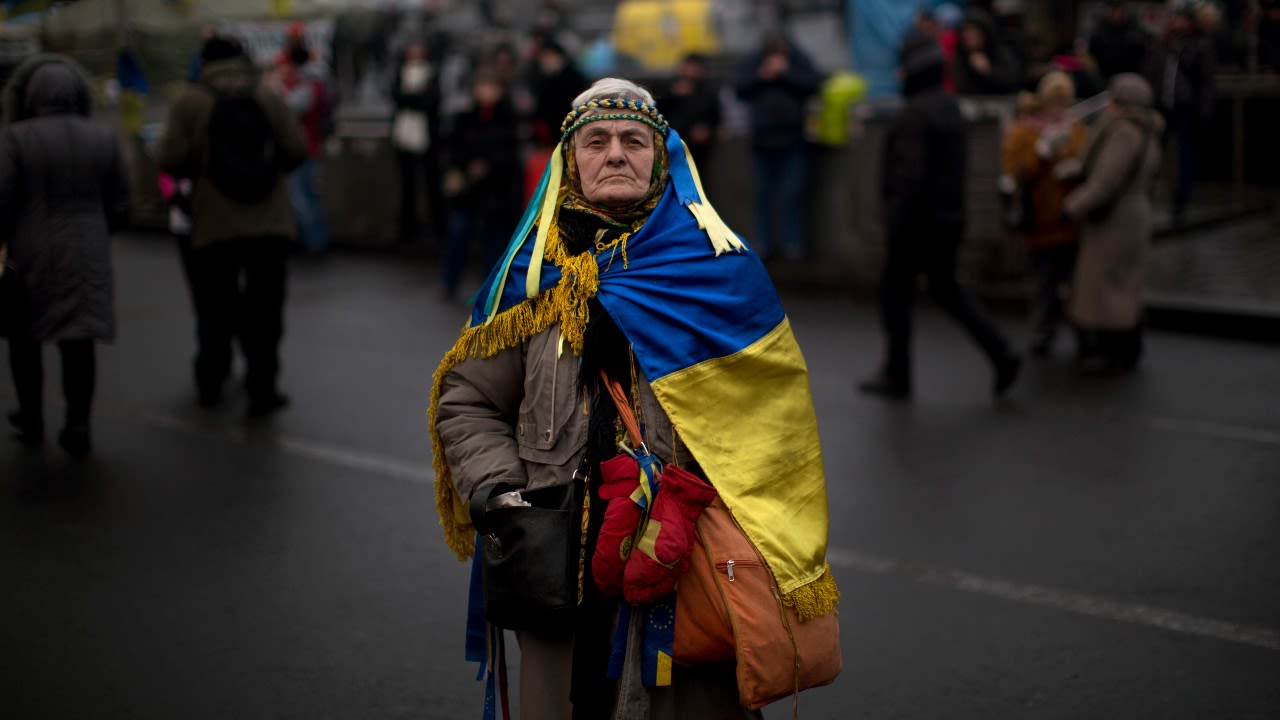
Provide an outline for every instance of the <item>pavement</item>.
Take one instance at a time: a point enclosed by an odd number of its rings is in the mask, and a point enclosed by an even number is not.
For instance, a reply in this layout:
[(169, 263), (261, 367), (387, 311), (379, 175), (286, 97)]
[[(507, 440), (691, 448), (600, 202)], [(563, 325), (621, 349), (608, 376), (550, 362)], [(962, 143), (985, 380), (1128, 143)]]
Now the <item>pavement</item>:
[[(483, 692), (462, 652), (467, 569), (444, 547), (435, 517), (425, 413), (431, 373), (464, 319), (462, 307), (438, 302), (435, 267), (405, 258), (348, 253), (293, 265), (281, 386), (294, 403), (275, 419), (246, 424), (243, 398), (232, 394), (222, 409), (201, 410), (191, 386), (192, 321), (173, 246), (157, 236), (127, 235), (116, 241), (120, 338), (100, 349), (93, 457), (76, 465), (54, 447), (29, 451), (0, 441), (0, 717), (24, 719), (477, 718)], [(841, 295), (784, 292), (784, 301), (807, 359), (824, 443), (831, 517), (830, 558), (840, 585), (844, 672), (833, 685), (800, 695), (801, 718), (1280, 718), (1280, 378), (1280, 346), (1153, 330), (1141, 371), (1124, 378), (1080, 379), (1065, 355), (1029, 363), (1006, 401), (990, 400), (990, 371), (960, 331), (922, 301), (917, 326), (916, 397), (905, 404), (858, 395), (852, 385), (875, 368), (882, 348), (873, 306)], [(997, 317), (1021, 345), (1029, 335), (1020, 316)], [(56, 382), (49, 380), (46, 415), (57, 418)], [(0, 407), (14, 403), (6, 372), (0, 383)], [(791, 716), (785, 701), (765, 710), (769, 720)]]

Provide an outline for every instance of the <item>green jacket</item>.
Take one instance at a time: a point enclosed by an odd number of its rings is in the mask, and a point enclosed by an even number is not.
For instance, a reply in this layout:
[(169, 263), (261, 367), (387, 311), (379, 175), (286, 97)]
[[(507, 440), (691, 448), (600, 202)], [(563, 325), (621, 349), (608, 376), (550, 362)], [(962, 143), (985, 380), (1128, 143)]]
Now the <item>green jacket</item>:
[[(295, 237), (295, 222), (285, 182), (286, 174), (306, 160), (308, 148), (301, 125), (279, 95), (262, 81), (259, 74), (246, 59), (229, 59), (209, 63), (201, 73), (199, 82), (188, 87), (171, 107), (160, 147), (158, 160), (160, 169), (176, 176), (194, 178), (192, 245), (197, 248), (221, 241), (242, 237)], [(210, 182), (205, 182), (208, 150), (208, 124), (216, 97), (208, 85), (227, 93), (252, 85), (256, 96), (273, 128), (284, 164), (275, 188), (264, 202), (251, 205), (242, 204), (229, 199)]]

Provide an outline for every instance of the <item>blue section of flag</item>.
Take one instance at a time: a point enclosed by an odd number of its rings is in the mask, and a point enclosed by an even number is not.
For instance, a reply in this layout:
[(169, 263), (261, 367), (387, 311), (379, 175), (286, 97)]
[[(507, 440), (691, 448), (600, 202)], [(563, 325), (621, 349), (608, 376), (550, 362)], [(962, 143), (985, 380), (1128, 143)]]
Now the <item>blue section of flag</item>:
[(690, 212), (676, 200), (672, 184), (644, 227), (627, 243), (628, 266), (625, 270), (617, 261), (600, 275), (599, 301), (633, 345), (638, 362), (650, 383), (672, 372), (706, 360), (738, 352), (780, 324), (785, 314), (764, 266), (755, 254), (747, 250), (717, 255)]

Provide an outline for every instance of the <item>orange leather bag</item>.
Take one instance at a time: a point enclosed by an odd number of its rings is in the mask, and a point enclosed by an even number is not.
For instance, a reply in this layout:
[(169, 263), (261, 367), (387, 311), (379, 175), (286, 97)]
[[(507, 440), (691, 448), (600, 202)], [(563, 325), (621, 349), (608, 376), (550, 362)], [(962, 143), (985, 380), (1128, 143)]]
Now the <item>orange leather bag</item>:
[[(842, 669), (837, 611), (802, 623), (792, 608), (785, 606), (775, 580), (764, 559), (734, 519), (718, 495), (696, 518), (696, 538), (687, 571), (677, 580), (673, 659), (678, 665), (735, 664), (741, 705), (751, 710), (816, 687), (832, 683)], [(640, 430), (621, 386), (602, 372), (601, 377), (636, 448), (642, 445)]]
[(811, 688), (832, 683), (842, 669), (838, 617), (836, 612), (801, 623), (793, 610), (784, 605), (770, 569), (747, 536), (742, 531), (718, 496), (697, 520), (696, 528), (698, 538), (688, 572), (681, 578), (677, 590), (673, 658), (676, 663), (685, 665), (735, 663), (741, 704), (752, 710)]

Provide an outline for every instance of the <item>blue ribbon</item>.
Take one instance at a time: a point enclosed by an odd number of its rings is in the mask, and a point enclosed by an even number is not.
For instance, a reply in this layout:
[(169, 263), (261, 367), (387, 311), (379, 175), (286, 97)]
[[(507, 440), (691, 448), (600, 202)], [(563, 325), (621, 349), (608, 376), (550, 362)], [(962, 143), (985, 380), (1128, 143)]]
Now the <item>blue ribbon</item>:
[(671, 658), (673, 654), (674, 632), (676, 605), (676, 597), (674, 592), (647, 607), (646, 616), (642, 671), (642, 682), (647, 687), (658, 687), (659, 652)]
[(477, 551), (473, 554), (469, 590), (465, 645), (465, 661), (479, 663), (476, 681), (485, 680), (485, 699), (481, 720), (496, 720), (497, 708), (496, 675), (494, 664), (497, 658), (497, 635), (502, 630), (489, 627), (484, 613), (483, 600), (482, 555), (482, 538), (477, 534), (476, 543)]

